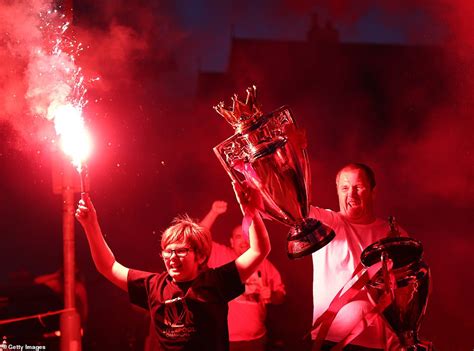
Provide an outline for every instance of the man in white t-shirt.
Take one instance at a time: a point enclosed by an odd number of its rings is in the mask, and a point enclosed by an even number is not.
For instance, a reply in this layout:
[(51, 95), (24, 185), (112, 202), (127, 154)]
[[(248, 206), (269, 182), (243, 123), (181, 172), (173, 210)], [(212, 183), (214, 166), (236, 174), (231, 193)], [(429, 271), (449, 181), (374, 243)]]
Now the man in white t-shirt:
[[(266, 327), (265, 323), (267, 308), (267, 304), (279, 304), (283, 302), (286, 292), (279, 272), (269, 260), (265, 259), (256, 270), (245, 282), (245, 292), (229, 303), (228, 323), (230, 351), (264, 351), (266, 346)], [(234, 228), (230, 240), (230, 247), (213, 241), (212, 250), (208, 263), (209, 267), (217, 267), (233, 260), (249, 248), (249, 242), (240, 225)], [(215, 201), (208, 213), (199, 224), (210, 229), (218, 216), (226, 212), (227, 208), (227, 203), (223, 201)]]
[[(310, 216), (316, 218), (332, 228), (336, 234), (335, 238), (327, 245), (313, 254), (313, 322), (327, 309), (337, 293), (351, 278), (360, 261), (360, 255), (365, 248), (374, 242), (386, 237), (390, 229), (389, 222), (376, 218), (374, 211), (375, 188), (376, 184), (374, 173), (371, 168), (366, 165), (358, 163), (353, 163), (347, 165), (340, 170), (336, 177), (337, 192), (339, 200), (339, 212), (312, 207)], [(373, 308), (373, 304), (369, 301), (367, 293), (364, 288), (353, 300), (342, 307), (335, 318), (327, 335), (322, 349), (327, 350), (347, 336), (358, 322)], [(393, 343), (397, 341), (393, 334), (387, 327), (379, 315), (373, 323), (369, 325), (354, 339), (346, 350), (374, 350), (393, 348)], [(316, 339), (319, 329), (312, 330), (312, 339)]]

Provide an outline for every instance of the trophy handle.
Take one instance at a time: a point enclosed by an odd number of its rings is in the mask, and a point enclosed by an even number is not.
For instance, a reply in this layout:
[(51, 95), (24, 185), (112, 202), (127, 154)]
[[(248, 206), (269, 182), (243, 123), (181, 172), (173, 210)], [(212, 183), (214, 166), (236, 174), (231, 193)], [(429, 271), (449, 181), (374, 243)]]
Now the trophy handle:
[[(241, 137), (241, 134), (236, 134), (213, 148), (214, 152), (231, 179), (231, 181), (241, 184), (245, 181), (249, 181), (253, 186), (259, 189), (259, 182), (258, 177), (255, 173), (252, 177), (249, 177), (245, 169), (248, 166), (241, 160), (237, 161), (242, 163), (241, 165), (237, 165), (234, 161), (229, 159), (225, 151), (229, 149), (229, 145), (234, 145), (235, 140)], [(261, 212), (262, 217), (269, 220), (273, 219), (283, 224), (288, 225), (285, 221), (281, 220), (284, 215), (279, 208), (274, 202), (272, 198), (268, 196), (268, 194), (259, 190), (264, 202), (264, 206), (266, 210)]]
[(214, 146), (213, 150), (221, 164), (233, 182), (235, 182), (241, 184), (245, 181), (245, 178), (243, 174), (237, 171), (229, 165), (226, 159), (226, 156), (223, 150), (223, 146), (228, 143), (229, 138), (215, 147)]

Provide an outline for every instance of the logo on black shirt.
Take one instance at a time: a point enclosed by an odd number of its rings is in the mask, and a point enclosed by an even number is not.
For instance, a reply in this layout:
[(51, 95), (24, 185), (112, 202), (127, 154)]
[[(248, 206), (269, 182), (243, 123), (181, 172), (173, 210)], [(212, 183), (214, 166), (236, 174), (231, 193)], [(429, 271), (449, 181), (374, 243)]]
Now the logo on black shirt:
[(193, 316), (192, 312), (188, 308), (185, 298), (179, 297), (165, 301), (164, 323), (168, 328), (164, 331), (167, 336), (173, 338), (187, 338), (196, 331), (194, 327)]

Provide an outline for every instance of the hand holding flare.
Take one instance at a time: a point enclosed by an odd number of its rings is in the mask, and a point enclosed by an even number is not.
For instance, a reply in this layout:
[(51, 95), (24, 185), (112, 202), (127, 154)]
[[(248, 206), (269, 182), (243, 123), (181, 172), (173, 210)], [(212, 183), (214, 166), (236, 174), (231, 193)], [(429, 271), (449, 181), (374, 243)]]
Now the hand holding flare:
[(75, 217), (84, 228), (90, 227), (94, 226), (97, 222), (97, 213), (88, 193), (83, 192), (81, 195), (81, 199), (78, 204), (78, 206), (75, 213)]

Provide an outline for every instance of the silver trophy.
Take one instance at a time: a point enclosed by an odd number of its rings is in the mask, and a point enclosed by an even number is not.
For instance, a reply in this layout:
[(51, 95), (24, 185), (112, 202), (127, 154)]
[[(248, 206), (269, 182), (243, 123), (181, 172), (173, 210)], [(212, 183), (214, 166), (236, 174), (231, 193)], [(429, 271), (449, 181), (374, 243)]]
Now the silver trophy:
[(289, 109), (284, 106), (268, 114), (264, 114), (257, 102), (255, 85), (247, 89), (247, 96), (245, 101), (240, 101), (236, 95), (232, 98), (233, 104), (231, 108), (226, 108), (223, 102), (213, 108), (235, 129), (235, 134), (218, 145), (214, 149), (215, 153), (232, 180), (238, 182), (247, 181), (261, 192), (264, 205), (263, 213), (264, 217), (272, 219), (291, 227), (288, 237), (287, 253), (290, 259), (299, 258), (312, 253), (326, 245), (334, 238), (335, 234), (331, 229), (317, 220), (309, 218), (310, 171), (308, 158), (304, 139), (301, 132), (296, 129), (295, 121)]
[[(397, 335), (404, 350), (410, 351), (433, 350), (432, 343), (418, 340), (418, 332), (422, 318), (426, 311), (430, 289), (430, 269), (422, 260), (423, 250), (421, 243), (414, 239), (406, 237), (400, 237), (392, 216), (390, 220), (391, 229), (387, 237), (368, 246), (361, 254), (361, 261), (367, 268), (382, 260), (382, 268), (368, 284), (367, 289), (372, 300), (376, 303), (388, 292), (391, 296), (391, 302), (383, 312), (383, 317)], [(394, 282), (390, 282), (388, 268), (388, 258), (394, 263), (390, 273), (394, 276)]]

